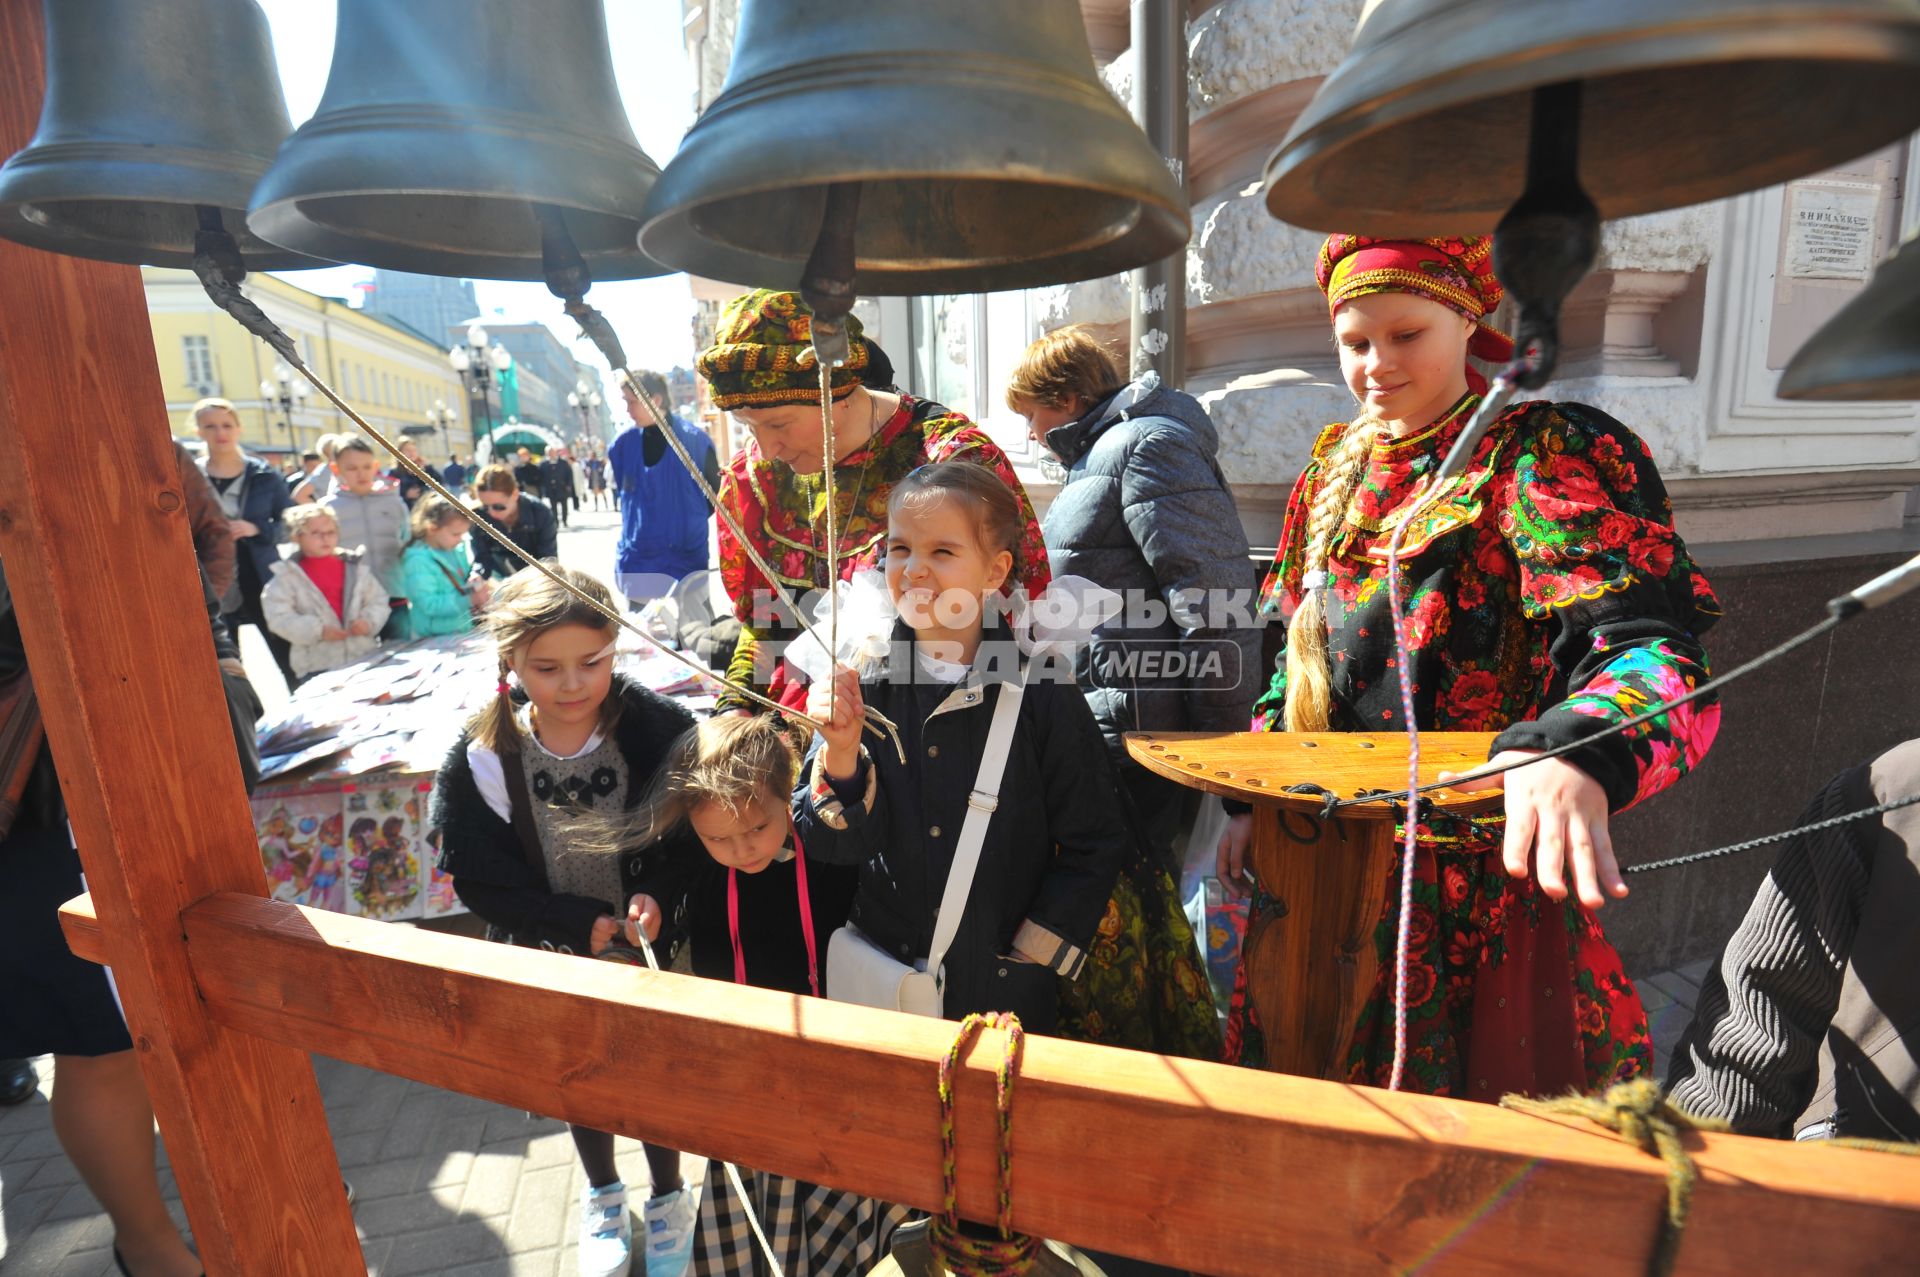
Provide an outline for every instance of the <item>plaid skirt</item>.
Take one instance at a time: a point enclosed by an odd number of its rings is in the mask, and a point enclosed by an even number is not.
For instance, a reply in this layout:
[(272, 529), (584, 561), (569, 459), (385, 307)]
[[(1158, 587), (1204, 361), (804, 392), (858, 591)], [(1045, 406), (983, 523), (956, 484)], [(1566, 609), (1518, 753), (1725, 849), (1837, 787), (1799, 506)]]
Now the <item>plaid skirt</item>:
[[(740, 1175), (764, 1232), (787, 1277), (839, 1277), (844, 1274), (864, 1274), (888, 1254), (893, 1232), (916, 1213), (908, 1207), (885, 1203), (858, 1194), (741, 1167)], [(744, 1208), (718, 1159), (708, 1163), (692, 1249), (691, 1272), (699, 1277), (772, 1277), (753, 1232)]]

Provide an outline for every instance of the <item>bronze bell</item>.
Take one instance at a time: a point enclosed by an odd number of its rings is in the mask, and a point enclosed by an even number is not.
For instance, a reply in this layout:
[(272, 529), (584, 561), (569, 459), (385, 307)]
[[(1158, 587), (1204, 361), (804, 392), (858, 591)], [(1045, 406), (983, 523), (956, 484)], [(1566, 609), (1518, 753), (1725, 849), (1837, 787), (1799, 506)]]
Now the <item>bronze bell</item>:
[(830, 186), (859, 194), (851, 238), (859, 292), (885, 295), (989, 291), (1084, 279), (1122, 271), (1181, 252), (1189, 236), (1188, 203), (1165, 161), (1097, 78), (1077, 0), (975, 0), (929, 4), (897, 0), (745, 0), (725, 88), (688, 133), (646, 207), (641, 243), (650, 257), (709, 278), (776, 288), (794, 288), (823, 224)]
[(1571, 82), (1581, 89), (1578, 177), (1606, 219), (1723, 198), (1817, 171), (1886, 145), (1920, 126), (1920, 3), (1900, 0), (1377, 0), (1365, 12), (1350, 54), (1324, 83), (1267, 164), (1267, 207), (1277, 217), (1305, 228), (1414, 238), (1488, 232), (1527, 185), (1529, 97), (1536, 88)]
[(191, 265), (202, 209), (215, 209), (252, 267), (281, 269), (330, 264), (259, 241), (245, 232), (244, 212), (255, 183), (291, 130), (265, 16), (253, 0), (45, 0), (47, 87), (36, 135), (0, 169), (0, 235), (36, 247), (76, 256), (126, 263), (186, 267)]
[(637, 144), (616, 86), (601, 0), (404, 0), (340, 0), (334, 56), (320, 108), (288, 141), (255, 192), (248, 225), (274, 244), (357, 263), (424, 274), (527, 280), (543, 278), (542, 216), (558, 216), (594, 278), (631, 278), (662, 273), (637, 247), (638, 213), (660, 171)]
[(1907, 240), (1893, 258), (1881, 266), (1863, 291), (1826, 322), (1793, 357), (1782, 377), (1778, 393), (1782, 398), (1822, 400), (1920, 400), (1920, 235)]

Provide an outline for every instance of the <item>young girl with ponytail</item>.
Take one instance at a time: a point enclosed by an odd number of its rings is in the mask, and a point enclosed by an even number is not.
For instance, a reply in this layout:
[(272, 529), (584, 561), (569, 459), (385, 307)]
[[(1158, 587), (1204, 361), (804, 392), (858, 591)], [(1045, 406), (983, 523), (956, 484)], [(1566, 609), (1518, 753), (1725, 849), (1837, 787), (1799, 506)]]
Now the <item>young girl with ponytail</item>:
[[(487, 938), (582, 956), (598, 955), (618, 940), (631, 904), (629, 861), (588, 844), (583, 813), (612, 813), (640, 806), (674, 741), (693, 725), (681, 707), (613, 672), (615, 626), (534, 568), (510, 576), (494, 593), (486, 618), (500, 655), (497, 695), (470, 723), (435, 777), (429, 823), (441, 831), (440, 869), (449, 874), (460, 902), (487, 923)], [(622, 1277), (632, 1269), (632, 1242), (626, 1190), (615, 1164), (612, 1133), (570, 1128), (589, 1184), (582, 1206), (578, 1270), (585, 1277)], [(647, 1271), (655, 1275), (684, 1272), (693, 1219), (692, 1197), (681, 1181), (677, 1151), (645, 1146), (654, 1195), (645, 1206)], [(559, 574), (610, 608), (614, 604), (604, 583), (549, 562)]]
[[(1315, 276), (1328, 301), (1343, 374), (1361, 409), (1353, 422), (1326, 427), (1292, 493), (1265, 607), (1288, 623), (1285, 658), (1255, 709), (1256, 730), (1404, 732), (1400, 679), (1409, 675), (1420, 729), (1498, 732), (1491, 762), (1505, 765), (1591, 735), (1693, 687), (1708, 673), (1699, 637), (1718, 616), (1718, 603), (1673, 527), (1667, 495), (1646, 444), (1602, 411), (1576, 403), (1525, 402), (1502, 414), (1448, 490), (1430, 497), (1427, 483), (1488, 389), (1466, 356), (1504, 362), (1513, 343), (1483, 322), (1501, 299), (1486, 238), (1396, 241), (1337, 234), (1322, 246)], [(1639, 729), (1460, 788), (1505, 788), (1504, 820), (1420, 816), (1407, 978), (1405, 1088), (1491, 1101), (1508, 1092), (1584, 1091), (1652, 1071), (1645, 1011), (1592, 911), (1627, 893), (1608, 839), (1609, 816), (1659, 792), (1698, 764), (1717, 731), (1718, 707), (1699, 701)], [(1375, 935), (1382, 966), (1345, 1067), (1350, 1081), (1385, 1086), (1393, 1068), (1399, 865)], [(1228, 1058), (1258, 1066), (1265, 1050), (1242, 970), (1228, 1025)], [(1388, 541), (1406, 520), (1396, 586), (1407, 614), (1407, 670), (1399, 667), (1387, 588)], [(1237, 815), (1220, 846), (1220, 875), (1231, 891), (1248, 891), (1243, 865), (1251, 818)], [(1255, 917), (1276, 905), (1256, 895)]]

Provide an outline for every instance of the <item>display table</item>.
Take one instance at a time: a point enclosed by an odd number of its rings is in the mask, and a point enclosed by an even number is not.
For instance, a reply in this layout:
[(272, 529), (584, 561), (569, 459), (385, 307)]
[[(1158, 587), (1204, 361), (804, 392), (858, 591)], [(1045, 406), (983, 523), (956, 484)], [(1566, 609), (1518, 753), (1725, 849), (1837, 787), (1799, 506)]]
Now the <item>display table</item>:
[[(263, 778), (251, 801), (270, 896), (277, 900), (381, 920), (433, 919), (464, 912), (453, 892), (451, 878), (437, 870), (438, 830), (427, 826), (427, 805), (434, 774), (472, 716), (495, 696), (499, 677), (495, 643), (482, 632), (386, 646), (364, 662), (317, 675), (296, 689), (282, 713), (258, 725)], [(712, 707), (713, 696), (685, 666), (638, 646), (638, 640), (623, 632), (615, 666), (619, 672), (698, 711)]]
[[(1243, 958), (1249, 997), (1265, 1035), (1269, 1067), (1276, 1071), (1331, 1079), (1342, 1074), (1361, 1007), (1374, 988), (1379, 965), (1373, 938), (1388, 892), (1387, 881), (1395, 858), (1396, 810), (1405, 803), (1409, 741), (1403, 733), (1154, 733), (1128, 733), (1128, 754), (1148, 770), (1186, 786), (1254, 805), (1249, 866), (1260, 889), (1274, 900), (1244, 938)], [(1428, 733), (1421, 734), (1421, 783), (1431, 783), (1442, 772), (1462, 773), (1486, 761), (1494, 733)], [(1462, 816), (1498, 810), (1505, 799), (1500, 791), (1465, 793), (1442, 789), (1424, 797), (1439, 810)], [(1331, 820), (1323, 819), (1325, 792), (1289, 792), (1290, 786), (1316, 786), (1341, 798), (1398, 789), (1347, 809)]]

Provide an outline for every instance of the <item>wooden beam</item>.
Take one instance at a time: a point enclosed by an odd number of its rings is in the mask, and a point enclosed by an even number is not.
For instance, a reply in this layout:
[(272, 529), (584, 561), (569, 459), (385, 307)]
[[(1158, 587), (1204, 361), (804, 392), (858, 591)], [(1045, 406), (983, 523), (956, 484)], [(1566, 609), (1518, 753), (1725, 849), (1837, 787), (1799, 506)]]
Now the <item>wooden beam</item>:
[[(186, 905), (217, 890), (264, 893), (265, 884), (201, 600), (139, 270), (60, 256), (0, 241), (0, 547), (81, 859), (109, 931), (102, 957), (111, 962), (152, 1099), (203, 1258), (213, 1274), (364, 1274), (311, 1065), (302, 1052), (226, 1029), (208, 1018), (192, 981), (178, 915)], [(0, 0), (0, 157), (24, 147), (36, 128), (42, 94), (44, 37), (41, 0)]]
[[(196, 978), (215, 1022), (293, 1046), (545, 1114), (927, 1208), (941, 1195), (934, 1069), (956, 1026), (830, 1002), (478, 942), (227, 893), (192, 906), (183, 918)], [(1666, 1191), (1660, 1163), (1583, 1122), (1543, 1120), (1480, 1104), (1415, 1096), (1047, 1039), (1030, 1039), (1015, 1099), (1014, 1222), (1021, 1229), (1216, 1274), (1508, 1272), (1522, 1255), (1529, 1267), (1573, 1273), (1642, 1273)], [(1701, 1169), (1680, 1270), (1700, 1274), (1899, 1272), (1920, 1246), (1920, 1159), (1714, 1134), (1689, 1141)], [(992, 1049), (974, 1049), (958, 1089), (962, 1212), (992, 1218)], [(84, 899), (66, 911), (76, 952), (101, 949)]]

